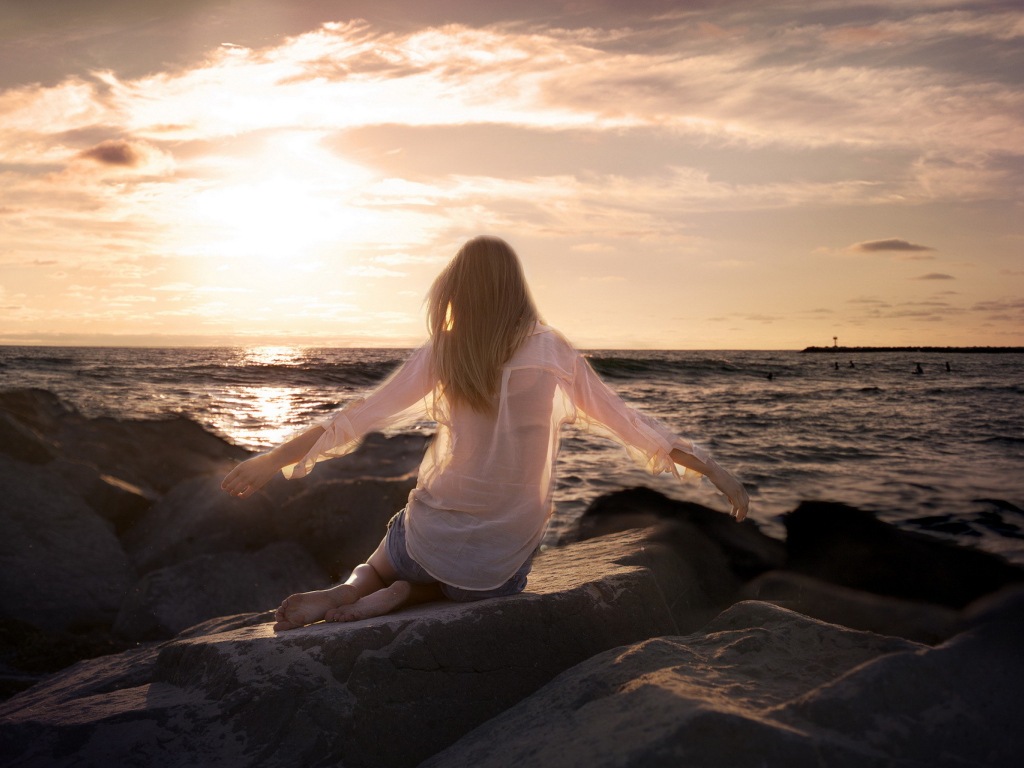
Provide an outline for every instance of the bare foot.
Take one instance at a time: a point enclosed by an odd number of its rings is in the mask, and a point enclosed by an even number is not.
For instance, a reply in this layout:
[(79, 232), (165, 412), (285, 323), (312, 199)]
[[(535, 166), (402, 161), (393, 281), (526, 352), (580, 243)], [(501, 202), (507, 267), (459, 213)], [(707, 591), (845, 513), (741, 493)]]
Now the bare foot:
[(284, 600), (275, 615), (277, 622), (273, 627), (274, 631), (290, 630), (322, 620), (328, 612), (343, 605), (358, 602), (359, 594), (352, 585), (343, 584), (324, 590), (293, 594)]
[(410, 597), (411, 587), (407, 581), (397, 581), (387, 588), (379, 590), (358, 600), (353, 603), (333, 608), (326, 613), (325, 620), (329, 622), (345, 622), (361, 620), (387, 614), (403, 604)]

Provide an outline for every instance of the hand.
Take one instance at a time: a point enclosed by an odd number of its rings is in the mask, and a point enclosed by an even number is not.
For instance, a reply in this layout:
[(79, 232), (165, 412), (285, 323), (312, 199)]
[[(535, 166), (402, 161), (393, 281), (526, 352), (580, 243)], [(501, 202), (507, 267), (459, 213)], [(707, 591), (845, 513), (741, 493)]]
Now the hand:
[(709, 467), (712, 471), (707, 474), (708, 478), (727, 498), (732, 508), (731, 513), (739, 521), (743, 521), (749, 510), (749, 497), (743, 485), (731, 474), (716, 464), (710, 462)]
[(280, 468), (269, 454), (262, 454), (249, 459), (239, 464), (230, 471), (221, 484), (221, 488), (233, 496), (241, 498), (248, 498), (267, 483)]

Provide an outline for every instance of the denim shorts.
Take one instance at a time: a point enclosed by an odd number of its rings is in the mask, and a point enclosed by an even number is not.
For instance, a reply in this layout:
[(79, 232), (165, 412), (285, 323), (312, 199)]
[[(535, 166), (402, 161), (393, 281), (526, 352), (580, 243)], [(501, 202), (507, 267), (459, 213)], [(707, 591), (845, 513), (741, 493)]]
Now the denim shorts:
[(409, 554), (406, 547), (405, 510), (404, 508), (389, 521), (384, 543), (386, 555), (399, 580), (422, 584), (439, 583), (443, 594), (452, 601), (467, 602), (517, 594), (523, 591), (527, 583), (527, 576), (532, 568), (532, 554), (516, 573), (504, 584), (494, 589), (481, 591), (464, 589), (439, 582), (422, 568)]

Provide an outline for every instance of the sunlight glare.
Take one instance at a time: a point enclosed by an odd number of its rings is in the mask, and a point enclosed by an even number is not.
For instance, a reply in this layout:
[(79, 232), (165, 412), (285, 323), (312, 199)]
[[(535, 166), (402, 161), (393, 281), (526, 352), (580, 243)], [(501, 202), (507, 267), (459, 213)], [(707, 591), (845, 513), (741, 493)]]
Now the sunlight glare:
[(198, 193), (192, 200), (193, 212), (198, 220), (207, 224), (194, 247), (189, 249), (192, 253), (240, 258), (254, 258), (268, 264), (293, 263), (315, 255), (319, 249), (364, 238), (367, 230), (379, 225), (377, 213), (352, 206), (349, 201), (375, 177), (369, 170), (342, 160), (319, 145), (320, 133), (301, 131), (275, 137), (245, 166), (258, 172), (248, 175), (233, 174), (224, 183)]

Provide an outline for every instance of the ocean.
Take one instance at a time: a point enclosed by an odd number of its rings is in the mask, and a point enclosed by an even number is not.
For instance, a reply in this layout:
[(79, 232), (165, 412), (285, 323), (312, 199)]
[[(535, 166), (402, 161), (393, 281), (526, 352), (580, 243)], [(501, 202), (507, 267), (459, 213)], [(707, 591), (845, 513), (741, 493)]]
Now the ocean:
[[(878, 352), (838, 355), (787, 351), (594, 351), (585, 352), (596, 370), (626, 400), (708, 449), (723, 466), (742, 477), (752, 497), (751, 515), (770, 535), (785, 536), (780, 517), (804, 499), (840, 501), (873, 511), (889, 522), (997, 552), (1024, 565), (1024, 354)], [(0, 388), (36, 387), (52, 391), (89, 417), (152, 418), (182, 413), (229, 441), (253, 450), (265, 449), (321, 420), (352, 398), (365, 394), (408, 356), (410, 349), (242, 348), (118, 348), (0, 347)], [(669, 475), (653, 477), (634, 467), (616, 444), (577, 431), (567, 426), (558, 463), (555, 511), (545, 542), (553, 544), (570, 529), (592, 498), (618, 488), (644, 484), (675, 497), (727, 510), (725, 501), (706, 480), (697, 487), (682, 485)]]

